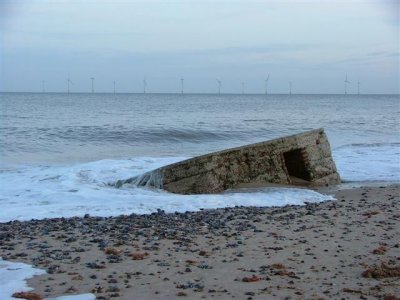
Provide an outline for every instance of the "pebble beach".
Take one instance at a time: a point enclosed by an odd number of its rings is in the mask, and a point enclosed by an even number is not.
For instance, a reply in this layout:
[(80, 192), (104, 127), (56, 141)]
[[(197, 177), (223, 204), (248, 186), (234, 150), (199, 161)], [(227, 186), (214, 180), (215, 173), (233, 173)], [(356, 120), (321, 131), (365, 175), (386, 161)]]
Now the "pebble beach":
[(0, 0), (1, 57), (0, 70), (0, 300), (166, 300), (175, 299), (302, 300), (400, 300), (400, 73), (399, 22), (400, 0), (370, 1), (317, 0), (259, 1), (98, 1)]
[(25, 299), (40, 299), (71, 295), (90, 293), (97, 299), (265, 299), (400, 299), (400, 198), (398, 185), (337, 190), (334, 195), (337, 200), (318, 203), (308, 203), (302, 206), (289, 205), (282, 207), (236, 207), (181, 213), (166, 213), (160, 209), (157, 213), (145, 215), (134, 214), (115, 217), (93, 217), (88, 214), (81, 218), (61, 218), (0, 223), (0, 257), (7, 261), (23, 262), (46, 271), (46, 274), (30, 278), (27, 283), (33, 289)]

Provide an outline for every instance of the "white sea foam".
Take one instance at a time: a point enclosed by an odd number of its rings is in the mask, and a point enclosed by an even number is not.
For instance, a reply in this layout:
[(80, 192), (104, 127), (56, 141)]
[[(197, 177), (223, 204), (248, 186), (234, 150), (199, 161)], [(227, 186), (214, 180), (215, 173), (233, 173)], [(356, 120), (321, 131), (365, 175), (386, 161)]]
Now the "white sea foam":
[[(44, 270), (38, 269), (31, 266), (27, 264), (18, 262), (11, 262), (0, 259), (0, 299), (5, 300), (16, 300), (11, 296), (17, 292), (27, 292), (33, 289), (27, 285), (26, 280), (36, 275), (42, 275), (46, 273)], [(94, 300), (95, 296), (92, 294), (81, 294), (83, 295), (63, 296), (55, 298), (46, 298), (46, 300)]]
[(331, 199), (331, 197), (320, 194), (310, 190), (296, 189), (266, 188), (251, 193), (245, 192), (228, 192), (217, 195), (182, 195), (172, 194), (164, 191), (141, 188), (125, 188), (117, 189), (111, 186), (115, 181), (144, 173), (160, 166), (182, 160), (183, 158), (138, 158), (127, 160), (106, 160), (70, 166), (45, 166), (10, 169), (0, 173), (0, 181), (8, 184), (3, 186), (0, 197), (0, 221), (40, 219), (44, 218), (82, 216), (87, 213), (94, 216), (112, 216), (131, 213), (142, 214), (150, 213), (160, 209), (170, 212), (196, 211), (202, 208), (208, 209), (221, 207), (246, 206), (280, 206), (288, 204), (302, 204), (306, 201), (315, 202)]
[(333, 156), (339, 172), (343, 181), (348, 182), (367, 182), (380, 181), (396, 182), (400, 181), (400, 144), (394, 143), (389, 144), (358, 144), (343, 146), (333, 150)]
[[(227, 192), (216, 195), (182, 195), (172, 194), (165, 191), (126, 187), (117, 189), (109, 185), (118, 180), (136, 176), (164, 165), (180, 161), (184, 157), (164, 158), (156, 158), (144, 157), (124, 160), (104, 160), (74, 165), (60, 166), (2, 167), (0, 171), (0, 181), (2, 185), (0, 193), (0, 221), (40, 219), (44, 218), (82, 216), (87, 213), (93, 216), (114, 216), (122, 214), (145, 214), (155, 212), (158, 208), (170, 212), (196, 211), (203, 208), (208, 209), (223, 207), (244, 206), (280, 206), (290, 204), (296, 204), (300, 205), (306, 202), (319, 202), (333, 198), (307, 189), (265, 188), (250, 192), (243, 191), (235, 192)], [(385, 145), (352, 145), (339, 148), (333, 151), (338, 169), (344, 181), (351, 182), (385, 181), (395, 182), (400, 180), (399, 149), (399, 144), (389, 144)]]

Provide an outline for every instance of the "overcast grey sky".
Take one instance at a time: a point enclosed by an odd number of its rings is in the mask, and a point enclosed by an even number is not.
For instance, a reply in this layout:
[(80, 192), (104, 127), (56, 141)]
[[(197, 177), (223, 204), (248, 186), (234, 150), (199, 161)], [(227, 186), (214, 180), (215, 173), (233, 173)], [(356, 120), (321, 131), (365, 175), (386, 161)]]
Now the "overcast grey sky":
[(29, 1), (1, 0), (0, 5), (1, 50), (0, 55), (0, 91), (41, 91), (44, 79), (46, 91), (66, 91), (66, 79), (69, 72), (72, 83), (71, 92), (90, 92), (91, 77), (95, 77), (95, 91), (100, 92), (112, 92), (114, 80), (118, 92), (142, 92), (145, 77), (150, 92), (180, 92), (180, 78), (184, 77), (185, 92), (217, 92), (217, 78), (222, 81), (222, 92), (231, 93), (240, 92), (245, 81), (245, 91), (251, 93), (264, 93), (266, 76), (270, 74), (268, 86), (271, 93), (287, 93), (292, 80), (294, 93), (343, 93), (346, 73), (350, 82), (348, 89), (350, 93), (357, 93), (357, 81), (361, 82), (360, 87), (362, 93), (399, 93), (399, 0), (363, 1), (359, 0), (259, 1), (194, 1), (190, 0), (178, 1), (102, 1), (80, 0), (59, 1), (33, 0)]

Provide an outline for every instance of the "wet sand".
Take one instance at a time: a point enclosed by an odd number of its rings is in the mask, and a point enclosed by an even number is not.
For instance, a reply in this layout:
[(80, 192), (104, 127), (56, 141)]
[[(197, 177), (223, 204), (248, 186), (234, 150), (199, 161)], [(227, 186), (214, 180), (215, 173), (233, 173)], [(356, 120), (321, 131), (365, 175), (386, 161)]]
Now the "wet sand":
[(280, 208), (250, 208), (240, 207), (185, 213), (166, 214), (162, 211), (149, 215), (135, 215), (105, 218), (91, 217), (20, 222), (0, 223), (0, 256), (5, 260), (24, 262), (46, 270), (48, 274), (32, 278), (28, 282), (41, 297), (50, 297), (92, 292), (99, 299), (233, 299), (400, 299), (400, 186), (368, 187), (336, 191), (336, 200), (302, 206), (287, 206)]

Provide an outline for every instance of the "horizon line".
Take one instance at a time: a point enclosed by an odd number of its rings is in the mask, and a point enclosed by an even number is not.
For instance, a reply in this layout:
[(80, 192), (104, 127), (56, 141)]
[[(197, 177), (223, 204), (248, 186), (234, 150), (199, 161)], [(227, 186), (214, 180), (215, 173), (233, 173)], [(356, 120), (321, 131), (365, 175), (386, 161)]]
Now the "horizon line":
[(29, 93), (34, 94), (64, 94), (68, 95), (73, 94), (86, 94), (90, 95), (97, 94), (106, 94), (115, 95), (120, 94), (120, 95), (124, 94), (145, 95), (161, 95), (165, 94), (174, 95), (214, 95), (218, 96), (223, 95), (262, 95), (266, 96), (275, 95), (328, 95), (356, 96), (369, 95), (400, 95), (400, 92), (396, 93), (346, 93), (348, 94), (340, 93), (291, 93), (293, 94), (287, 93), (267, 93), (269, 94), (261, 93), (247, 93), (235, 92), (229, 93), (207, 92), (184, 92), (183, 94), (180, 92), (145, 92), (147, 93), (139, 92), (89, 92), (91, 91), (85, 92), (59, 92), (53, 91), (55, 92), (25, 91), (0, 91), (0, 94), (12, 93), (16, 94), (20, 93), (21, 94), (25, 94)]

